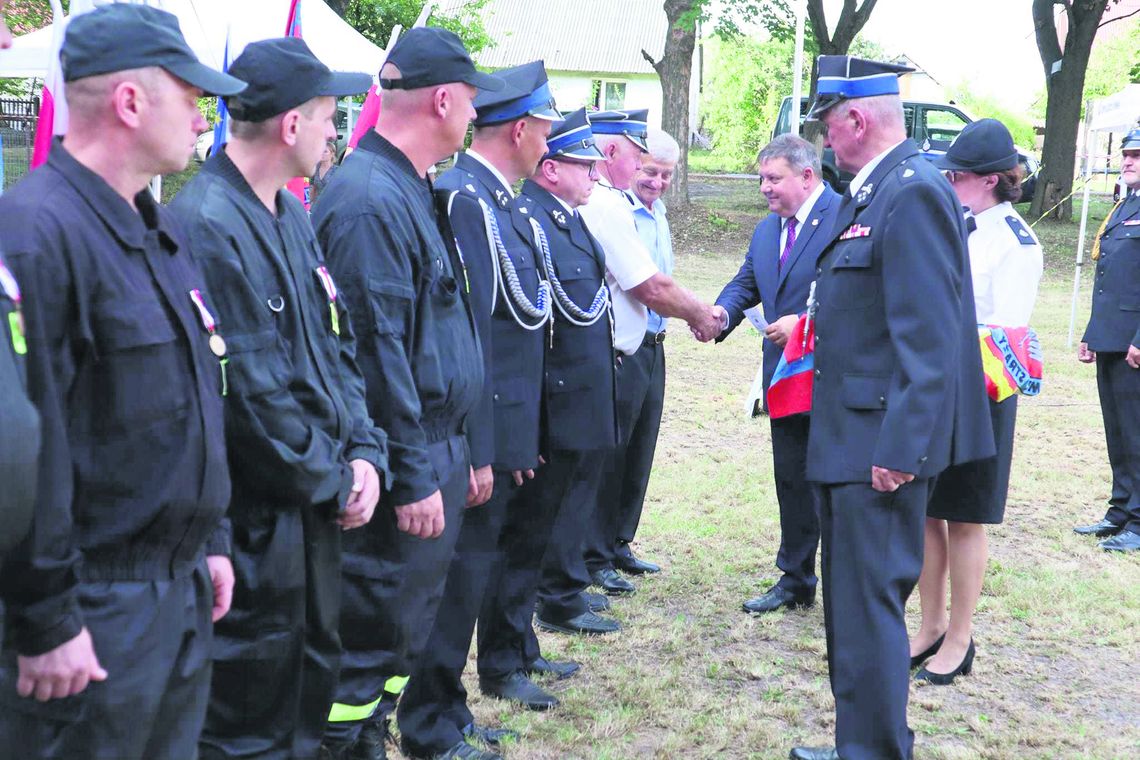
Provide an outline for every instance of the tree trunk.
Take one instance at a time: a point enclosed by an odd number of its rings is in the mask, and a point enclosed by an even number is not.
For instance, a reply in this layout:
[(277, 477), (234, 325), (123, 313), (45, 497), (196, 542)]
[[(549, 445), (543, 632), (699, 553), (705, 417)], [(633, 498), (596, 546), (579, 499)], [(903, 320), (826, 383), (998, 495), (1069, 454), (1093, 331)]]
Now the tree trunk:
[(680, 156), (666, 200), (669, 205), (689, 205), (688, 181), (689, 121), (689, 111), (693, 56), (696, 43), (696, 29), (694, 7), (701, 0), (665, 0), (664, 7), (669, 23), (663, 54), (660, 60), (655, 61), (646, 51), (642, 50), (643, 57), (653, 66), (659, 77), (662, 90), (662, 110), (661, 119), (662, 129), (676, 140), (681, 148)]
[[(878, 0), (864, 0), (860, 6), (855, 0), (843, 0), (842, 10), (834, 32), (829, 31), (824, 9), (823, 0), (807, 0), (807, 9), (808, 21), (818, 45), (820, 55), (845, 55), (856, 37), (868, 20)], [(804, 126), (802, 137), (816, 145), (817, 152), (823, 154), (823, 125), (816, 121), (807, 121)], [(809, 106), (815, 99), (818, 81), (818, 60), (812, 62), (812, 71), (809, 92)]]
[[(1072, 192), (1075, 170), (1075, 159), (1085, 78), (1093, 41), (1108, 0), (1074, 0), (1067, 6), (1068, 28), (1062, 51), (1052, 14), (1055, 0), (1034, 0), (1032, 11), (1036, 29), (1037, 43), (1047, 82), (1046, 128), (1036, 192), (1030, 208), (1031, 216), (1038, 217), (1046, 213), (1054, 220), (1070, 221), (1072, 217)], [(1062, 66), (1053, 74), (1053, 67), (1059, 60)]]

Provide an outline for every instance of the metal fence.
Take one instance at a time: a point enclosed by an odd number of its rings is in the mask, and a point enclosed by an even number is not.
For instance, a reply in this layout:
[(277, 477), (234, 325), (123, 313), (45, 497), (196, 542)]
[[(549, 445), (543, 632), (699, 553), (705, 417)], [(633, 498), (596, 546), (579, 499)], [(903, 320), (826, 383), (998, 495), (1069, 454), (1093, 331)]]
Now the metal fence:
[(0, 98), (0, 152), (2, 159), (0, 166), (0, 177), (2, 177), (2, 188), (5, 192), (28, 172), (33, 154), (35, 129), (38, 112), (38, 100), (30, 99)]

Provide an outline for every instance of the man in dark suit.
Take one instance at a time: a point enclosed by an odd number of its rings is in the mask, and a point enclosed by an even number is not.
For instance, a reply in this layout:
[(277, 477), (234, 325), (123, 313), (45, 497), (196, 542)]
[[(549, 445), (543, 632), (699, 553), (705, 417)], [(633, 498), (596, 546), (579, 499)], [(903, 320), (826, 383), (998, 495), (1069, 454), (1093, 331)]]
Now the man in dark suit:
[[(605, 257), (600, 245), (587, 230), (576, 210), (588, 199), (598, 177), (596, 163), (602, 160), (582, 108), (554, 126), (547, 142), (547, 152), (533, 176), (525, 182), (513, 208), (512, 221), (516, 233), (529, 240), (552, 287), (554, 332), (545, 343), (545, 399), (542, 419), (544, 464), (537, 470), (526, 508), (532, 516), (532, 523), (504, 531), (500, 544), (504, 559), (501, 574), (488, 590), (484, 608), (499, 611), (490, 636), (479, 630), (479, 679), (482, 692), (519, 701), (532, 709), (546, 709), (558, 703), (551, 695), (540, 701), (526, 695), (526, 676), (543, 660), (532, 626), (544, 553), (566, 561), (581, 557), (581, 544), (557, 540), (581, 514), (582, 494), (593, 494), (616, 440), (614, 352), (608, 289), (605, 284)], [(601, 634), (618, 630), (616, 621), (595, 614), (602, 606), (583, 593), (568, 601), (566, 626), (576, 632)]]
[(819, 57), (819, 95), (810, 115), (824, 122), (840, 168), (857, 174), (840, 204), (817, 265), (814, 390), (806, 474), (821, 487), (822, 569), (830, 677), (836, 704), (836, 749), (793, 748), (793, 759), (908, 760), (913, 756), (913, 734), (907, 726), (909, 647), (903, 609), (922, 569), (924, 513), (935, 477), (948, 465), (995, 455), (982, 374), (964, 220), (953, 190), (906, 136), (897, 78), (907, 68), (842, 56)]
[[(440, 607), (427, 644), (398, 709), (403, 754), (413, 757), (489, 759), (499, 755), (466, 745), (468, 734), (494, 746), (510, 732), (475, 725), (461, 680), (478, 618), (481, 640), (501, 617), (495, 609), (480, 613), (488, 583), (501, 572), (500, 536), (506, 528), (529, 530), (535, 514), (528, 506), (539, 461), (544, 339), (551, 310), (549, 291), (538, 258), (511, 224), (512, 186), (532, 172), (544, 154), (552, 122), (561, 118), (554, 106), (541, 60), (495, 72), (508, 86), (497, 92), (483, 92), (473, 101), (477, 113), (471, 146), (435, 184), (435, 193), (447, 211), (457, 244), (464, 258), (474, 321), (482, 349), (485, 381), (480, 399), (469, 416), (467, 435), (477, 479), (484, 482), (486, 504), (465, 512)], [(530, 681), (520, 685), (534, 699), (552, 698)], [(546, 664), (576, 671), (574, 664)]]
[[(819, 156), (812, 144), (793, 134), (780, 135), (760, 152), (758, 160), (762, 180), (761, 189), (772, 212), (757, 225), (746, 258), (735, 278), (723, 290), (715, 303), (725, 327), (716, 342), (723, 341), (742, 320), (745, 310), (762, 303), (767, 325), (763, 347), (763, 387), (768, 388), (782, 351), (801, 315), (806, 309), (811, 285), (815, 278), (815, 262), (823, 246), (829, 242), (828, 234), (840, 197), (821, 180)], [(764, 595), (743, 603), (745, 612), (764, 613), (785, 607), (793, 608), (813, 605), (816, 591), (815, 556), (819, 540), (818, 493), (806, 480), (806, 457), (810, 418), (806, 413), (770, 420), (776, 492), (780, 508), (781, 542), (776, 564), (784, 574), (776, 585)]]
[(1132, 552), (1140, 550), (1140, 432), (1134, 423), (1140, 416), (1140, 240), (1140, 127), (1129, 132), (1122, 143), (1122, 177), (1129, 191), (1099, 230), (1093, 253), (1096, 269), (1091, 317), (1079, 348), (1078, 359), (1086, 363), (1095, 362), (1109, 458), (1113, 475), (1113, 485), (1109, 508), (1102, 521), (1074, 529), (1078, 534), (1102, 537), (1099, 547), (1111, 551)]

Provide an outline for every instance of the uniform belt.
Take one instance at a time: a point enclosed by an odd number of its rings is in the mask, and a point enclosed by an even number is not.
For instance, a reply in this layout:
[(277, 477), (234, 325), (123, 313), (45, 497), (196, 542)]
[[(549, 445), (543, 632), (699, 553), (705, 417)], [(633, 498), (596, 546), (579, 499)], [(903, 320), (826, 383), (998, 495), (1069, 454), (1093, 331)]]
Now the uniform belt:
[(656, 333), (652, 332), (647, 332), (644, 337), (642, 345), (649, 347), (664, 343), (666, 336), (666, 330), (662, 330)]

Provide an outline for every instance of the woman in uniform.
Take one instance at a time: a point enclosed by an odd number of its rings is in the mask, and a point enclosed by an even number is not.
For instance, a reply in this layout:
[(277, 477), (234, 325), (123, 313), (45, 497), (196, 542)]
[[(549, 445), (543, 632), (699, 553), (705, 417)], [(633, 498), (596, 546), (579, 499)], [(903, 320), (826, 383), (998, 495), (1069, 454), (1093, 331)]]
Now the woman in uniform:
[[(921, 627), (911, 641), (912, 668), (925, 664), (915, 679), (943, 686), (970, 672), (975, 654), (972, 619), (982, 588), (987, 559), (986, 525), (1002, 523), (1009, 481), (1017, 403), (1016, 394), (999, 401), (989, 400), (997, 455), (989, 459), (948, 468), (939, 478), (927, 512), (924, 567), (918, 583), (922, 616)], [(995, 119), (984, 119), (968, 125), (936, 164), (943, 170), (967, 212), (968, 243), (978, 324), (1012, 328), (1028, 326), (1043, 268), (1042, 249), (1032, 231), (1011, 205), (1021, 197), (1021, 168), (1009, 129)], [(946, 607), (948, 580), (953, 590), (948, 616)]]

